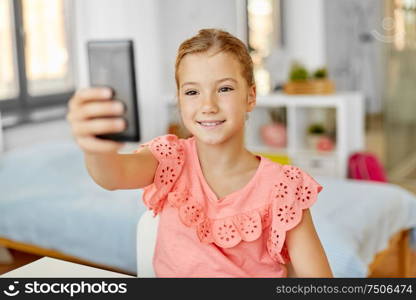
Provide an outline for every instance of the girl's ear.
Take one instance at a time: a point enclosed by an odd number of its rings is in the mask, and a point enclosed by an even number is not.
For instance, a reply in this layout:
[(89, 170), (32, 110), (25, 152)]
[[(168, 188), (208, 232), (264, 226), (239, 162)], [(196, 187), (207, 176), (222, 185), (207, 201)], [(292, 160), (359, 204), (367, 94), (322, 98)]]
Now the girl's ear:
[(247, 100), (247, 112), (251, 112), (254, 108), (256, 104), (256, 87), (254, 83), (253, 85), (249, 87), (248, 91)]

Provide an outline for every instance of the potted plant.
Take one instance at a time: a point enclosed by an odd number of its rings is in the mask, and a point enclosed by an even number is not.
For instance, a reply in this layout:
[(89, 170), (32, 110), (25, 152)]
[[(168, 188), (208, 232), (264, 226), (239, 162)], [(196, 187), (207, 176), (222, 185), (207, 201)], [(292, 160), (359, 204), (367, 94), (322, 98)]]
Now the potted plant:
[(289, 77), (291, 81), (304, 81), (308, 80), (309, 76), (308, 70), (305, 67), (305, 66), (297, 62), (294, 62), (291, 68)]
[(326, 131), (324, 126), (320, 123), (313, 123), (308, 127), (307, 134), (307, 141), (310, 148), (316, 150), (318, 149), (318, 144), (321, 137), (325, 136)]
[(310, 75), (308, 70), (303, 65), (298, 62), (293, 62), (290, 71), (289, 76), (289, 80), (284, 86), (284, 92), (288, 94), (332, 94), (335, 90), (334, 83), (328, 79), (328, 72), (326, 67), (322, 67), (317, 69)]
[(324, 67), (322, 68), (320, 68), (316, 70), (313, 74), (313, 78), (318, 79), (326, 79), (328, 76), (328, 72), (326, 68)]

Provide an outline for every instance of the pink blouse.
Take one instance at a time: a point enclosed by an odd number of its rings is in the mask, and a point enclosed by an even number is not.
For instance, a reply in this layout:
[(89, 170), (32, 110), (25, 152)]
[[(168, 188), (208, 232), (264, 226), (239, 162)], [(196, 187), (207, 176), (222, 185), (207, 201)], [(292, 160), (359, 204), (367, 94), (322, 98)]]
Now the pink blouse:
[(158, 277), (287, 277), (285, 264), (290, 261), (285, 243), (286, 232), (300, 223), (303, 209), (309, 208), (315, 201), (322, 188), (313, 178), (297, 167), (279, 164), (260, 156), (260, 163), (255, 174), (245, 187), (219, 199), (211, 189), (204, 178), (197, 154), (195, 138), (179, 139), (174, 135), (165, 135), (154, 139), (146, 144), (159, 162), (153, 183), (144, 188), (143, 199), (146, 206), (160, 216), (153, 266)]

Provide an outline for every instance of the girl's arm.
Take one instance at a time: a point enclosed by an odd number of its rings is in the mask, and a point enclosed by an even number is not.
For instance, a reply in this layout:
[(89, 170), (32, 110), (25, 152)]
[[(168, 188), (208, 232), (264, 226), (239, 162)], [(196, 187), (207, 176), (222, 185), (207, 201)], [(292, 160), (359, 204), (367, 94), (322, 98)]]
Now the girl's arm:
[(114, 133), (123, 131), (126, 125), (122, 118), (123, 111), (123, 105), (117, 100), (112, 100), (112, 91), (107, 88), (88, 88), (78, 90), (69, 101), (67, 119), (71, 127), (71, 130), (76, 141), (85, 154), (85, 164), (90, 175), (96, 183), (107, 190), (126, 189), (134, 189), (143, 187), (152, 183), (158, 165), (158, 161), (153, 155), (150, 150), (145, 147), (134, 154), (118, 154), (118, 149), (122, 148), (122, 143), (97, 138), (96, 135), (108, 133)]
[(318, 236), (315, 229), (309, 209), (304, 210), (301, 223), (291, 230), (287, 232), (286, 241), (291, 261), (291, 263), (288, 267), (289, 275), (295, 277), (333, 277), (327, 258)]
[(147, 147), (144, 147), (134, 154), (120, 154), (116, 153), (96, 154), (85, 153), (85, 162), (88, 172), (95, 182), (102, 187), (108, 190), (127, 189), (136, 189), (141, 188), (153, 183), (154, 177), (158, 164), (158, 162), (151, 152)]

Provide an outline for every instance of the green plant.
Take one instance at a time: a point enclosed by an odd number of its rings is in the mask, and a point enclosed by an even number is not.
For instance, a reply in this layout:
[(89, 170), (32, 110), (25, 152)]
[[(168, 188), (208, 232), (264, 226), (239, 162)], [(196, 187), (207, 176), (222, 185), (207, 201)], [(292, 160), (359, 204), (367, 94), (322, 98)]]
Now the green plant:
[(324, 79), (328, 77), (328, 73), (326, 68), (325, 67), (317, 69), (313, 74), (313, 77), (316, 79)]
[(301, 64), (297, 62), (294, 62), (291, 67), (290, 73), (290, 77), (289, 75), (291, 81), (298, 81), (307, 80), (309, 76), (308, 70)]
[(313, 123), (315, 124), (311, 124), (308, 128), (308, 133), (311, 134), (323, 134), (325, 133), (325, 129), (323, 125), (319, 123)]

